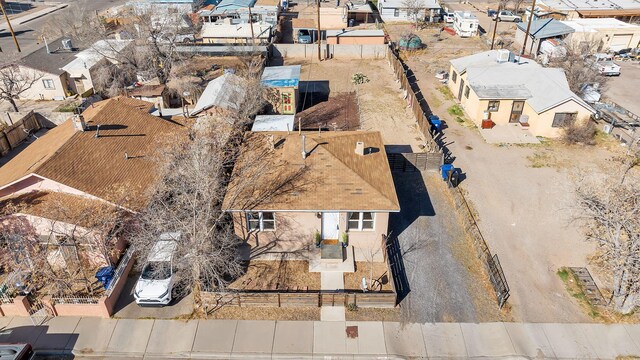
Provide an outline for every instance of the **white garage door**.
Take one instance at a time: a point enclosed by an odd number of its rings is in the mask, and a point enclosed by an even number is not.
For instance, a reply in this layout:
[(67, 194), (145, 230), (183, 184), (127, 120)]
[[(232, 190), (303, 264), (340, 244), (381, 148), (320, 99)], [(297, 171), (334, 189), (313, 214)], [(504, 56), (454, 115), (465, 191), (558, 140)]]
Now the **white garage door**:
[(633, 35), (631, 34), (616, 34), (618, 35), (614, 35), (610, 42), (610, 50), (614, 51), (618, 51), (622, 49), (628, 48), (631, 41)]

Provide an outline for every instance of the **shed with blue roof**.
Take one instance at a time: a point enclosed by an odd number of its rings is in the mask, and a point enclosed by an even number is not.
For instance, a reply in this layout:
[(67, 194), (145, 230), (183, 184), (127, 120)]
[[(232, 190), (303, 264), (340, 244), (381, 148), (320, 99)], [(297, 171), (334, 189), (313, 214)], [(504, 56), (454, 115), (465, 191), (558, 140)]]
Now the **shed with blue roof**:
[(300, 64), (290, 66), (280, 66), (266, 67), (263, 72), (261, 80), (262, 85), (275, 91), (277, 95), (278, 101), (274, 105), (274, 112), (287, 115), (294, 115), (296, 111), (301, 68)]

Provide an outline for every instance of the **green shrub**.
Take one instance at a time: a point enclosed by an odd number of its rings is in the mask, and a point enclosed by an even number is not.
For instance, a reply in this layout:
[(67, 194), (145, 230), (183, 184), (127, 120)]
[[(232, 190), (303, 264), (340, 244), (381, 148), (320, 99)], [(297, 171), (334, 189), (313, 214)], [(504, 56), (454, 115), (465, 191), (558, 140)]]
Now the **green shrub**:
[(452, 106), (448, 108), (447, 112), (451, 115), (457, 116), (461, 116), (465, 113), (459, 105), (452, 105)]

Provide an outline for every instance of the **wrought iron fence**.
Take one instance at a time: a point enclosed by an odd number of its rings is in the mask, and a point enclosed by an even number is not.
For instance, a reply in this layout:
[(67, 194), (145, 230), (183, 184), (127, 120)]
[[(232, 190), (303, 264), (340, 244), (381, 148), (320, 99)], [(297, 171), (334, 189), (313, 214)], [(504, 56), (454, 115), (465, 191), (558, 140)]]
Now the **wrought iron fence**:
[(116, 269), (113, 277), (109, 284), (105, 293), (107, 297), (110, 296), (119, 280), (122, 276), (129, 263), (132, 259), (134, 251), (134, 247), (130, 246), (125, 253), (121, 259), (119, 264)]

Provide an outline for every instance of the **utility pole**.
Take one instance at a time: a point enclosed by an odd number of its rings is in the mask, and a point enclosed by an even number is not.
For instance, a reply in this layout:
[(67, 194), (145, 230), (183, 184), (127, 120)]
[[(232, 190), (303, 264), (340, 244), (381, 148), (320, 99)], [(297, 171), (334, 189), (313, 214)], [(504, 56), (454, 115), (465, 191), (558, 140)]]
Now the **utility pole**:
[(321, 39), (320, 20), (320, 12), (321, 0), (317, 0), (317, 28), (318, 54), (318, 61), (322, 61), (321, 50)]
[(249, 19), (251, 29), (252, 43), (254, 46), (255, 44), (255, 40), (253, 24), (252, 17), (251, 6), (248, 7)]
[(496, 17), (494, 21), (494, 26), (491, 45), (491, 50), (495, 49), (494, 48), (495, 39), (497, 30), (499, 15), (502, 8), (502, 4), (500, 3), (497, 10)]
[(15, 44), (18, 51), (19, 52), (21, 52), (21, 49), (10, 22), (9, 18), (7, 14), (2, 0), (0, 0), (0, 9), (3, 13), (6, 21), (8, 25), (8, 28), (10, 32)]
[(524, 54), (526, 46), (530, 31), (531, 24), (533, 19), (533, 15), (535, 10), (536, 0), (533, 0), (533, 1), (527, 26), (523, 43), (523, 46), (520, 54), (521, 56)]

